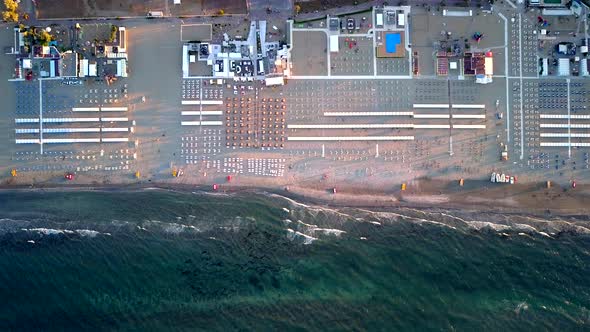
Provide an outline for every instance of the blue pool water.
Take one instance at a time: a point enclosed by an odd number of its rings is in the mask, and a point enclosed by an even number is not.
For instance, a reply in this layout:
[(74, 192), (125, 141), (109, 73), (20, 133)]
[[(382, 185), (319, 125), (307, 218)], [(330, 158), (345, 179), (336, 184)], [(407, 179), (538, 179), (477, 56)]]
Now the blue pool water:
[(389, 53), (396, 53), (397, 47), (401, 42), (401, 37), (399, 33), (398, 33), (393, 34), (391, 33), (386, 35), (385, 40), (386, 38), (386, 52)]

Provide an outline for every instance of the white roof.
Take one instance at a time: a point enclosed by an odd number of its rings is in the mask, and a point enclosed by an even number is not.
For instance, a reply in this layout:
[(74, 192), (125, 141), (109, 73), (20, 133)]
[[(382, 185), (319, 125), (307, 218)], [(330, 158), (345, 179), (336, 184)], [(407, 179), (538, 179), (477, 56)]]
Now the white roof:
[(580, 72), (582, 76), (590, 76), (590, 74), (588, 66), (588, 59), (582, 59), (582, 61), (580, 63)]
[(281, 76), (278, 77), (266, 78), (265, 81), (266, 86), (279, 85), (284, 85), (284, 78)]
[(405, 14), (401, 13), (397, 15), (399, 16), (398, 17), (397, 22), (399, 26), (404, 26), (405, 24)]
[(544, 8), (542, 11), (542, 15), (544, 15), (551, 16), (549, 15), (556, 16), (564, 16), (573, 15), (573, 11), (569, 9), (550, 9)]
[(97, 76), (97, 64), (89, 64), (88, 69), (88, 76)]
[(542, 71), (541, 76), (548, 76), (548, 60), (547, 58), (543, 58), (542, 61), (543, 66), (542, 67)]
[(56, 62), (54, 61), (50, 61), (50, 77), (56, 77)]
[(486, 57), (485, 60), (484, 64), (485, 66), (485, 74), (488, 75), (493, 75), (493, 58), (491, 57)]
[(31, 59), (23, 59), (23, 68), (26, 69), (31, 69), (32, 67), (32, 63)]
[(117, 75), (115, 76), (122, 77), (127, 77), (127, 65), (126, 60), (122, 59), (117, 61)]
[(376, 16), (376, 25), (378, 26), (382, 26), (383, 24), (383, 14), (381, 13), (377, 13)]
[(338, 35), (331, 35), (330, 38), (330, 52), (338, 52), (339, 50), (339, 44)]
[(561, 76), (569, 76), (570, 74), (570, 66), (569, 59), (565, 58), (560, 58), (558, 64), (558, 75)]
[(82, 59), (80, 62), (79, 75), (77, 76), (81, 77), (84, 77), (88, 75), (88, 60), (86, 59)]

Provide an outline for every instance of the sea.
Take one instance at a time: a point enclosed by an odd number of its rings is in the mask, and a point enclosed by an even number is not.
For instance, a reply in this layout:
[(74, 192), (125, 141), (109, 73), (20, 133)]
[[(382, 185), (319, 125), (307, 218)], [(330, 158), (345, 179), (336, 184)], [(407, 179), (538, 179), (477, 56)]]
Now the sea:
[(91, 191), (0, 191), (0, 331), (477, 331), (577, 331), (590, 330), (590, 216), (535, 216), (466, 210), (417, 209), (406, 207), (379, 209), (335, 207), (307, 204), (273, 193), (247, 191), (233, 194), (144, 189), (129, 191), (113, 190)]

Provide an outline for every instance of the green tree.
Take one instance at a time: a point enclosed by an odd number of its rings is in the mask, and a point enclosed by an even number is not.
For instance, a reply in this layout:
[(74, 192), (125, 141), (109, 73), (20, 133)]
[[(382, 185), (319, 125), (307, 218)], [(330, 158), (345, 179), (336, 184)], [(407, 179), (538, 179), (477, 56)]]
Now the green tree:
[(113, 25), (111, 25), (111, 30), (109, 40), (109, 42), (113, 43), (112, 42), (116, 39), (116, 35), (118, 31), (118, 30), (117, 26)]
[(18, 9), (18, 3), (14, 0), (4, 0), (4, 4), (6, 11), (16, 12)]
[(53, 38), (46, 30), (42, 29), (42, 31), (41, 29), (37, 35), (37, 38), (40, 44), (44, 46), (50, 45), (49, 44)]
[(2, 14), (2, 20), (6, 22), (18, 22), (19, 18), (19, 16), (17, 12), (13, 11), (3, 11)]

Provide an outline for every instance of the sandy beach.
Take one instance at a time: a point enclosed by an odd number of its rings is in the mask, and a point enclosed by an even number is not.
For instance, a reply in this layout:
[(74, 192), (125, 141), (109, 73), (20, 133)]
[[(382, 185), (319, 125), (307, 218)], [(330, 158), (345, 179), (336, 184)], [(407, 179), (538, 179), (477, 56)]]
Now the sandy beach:
[(61, 191), (130, 191), (151, 188), (184, 192), (237, 193), (270, 193), (288, 197), (300, 203), (342, 208), (363, 208), (382, 211), (402, 207), (433, 209), (449, 209), (501, 213), (515, 213), (542, 216), (554, 216), (583, 215), (587, 214), (590, 201), (590, 190), (581, 184), (576, 189), (553, 186), (548, 189), (543, 184), (523, 184), (507, 185), (486, 183), (482, 181), (466, 181), (463, 187), (454, 182), (427, 180), (418, 180), (404, 192), (399, 189), (387, 191), (377, 189), (373, 186), (370, 191), (363, 187), (341, 186), (335, 195), (332, 191), (289, 184), (271, 185), (255, 185), (242, 181), (238, 183), (220, 182), (218, 190), (214, 190), (211, 184), (190, 183), (187, 179), (179, 178), (183, 182), (171, 181), (127, 181), (119, 184), (111, 182), (99, 182), (79, 175), (76, 180), (69, 183), (53, 181), (38, 183), (23, 183), (14, 178), (9, 182), (4, 182), (0, 188), (5, 191), (16, 190)]

